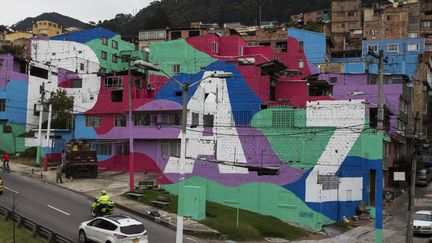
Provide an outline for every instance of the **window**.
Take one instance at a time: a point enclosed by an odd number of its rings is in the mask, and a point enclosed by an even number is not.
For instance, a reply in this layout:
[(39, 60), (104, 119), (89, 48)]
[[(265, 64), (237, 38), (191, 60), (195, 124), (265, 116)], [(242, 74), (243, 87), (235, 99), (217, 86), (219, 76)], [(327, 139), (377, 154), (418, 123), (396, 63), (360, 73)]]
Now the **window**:
[(432, 25), (432, 21), (422, 21), (422, 27), (426, 28), (430, 28)]
[(213, 127), (214, 125), (214, 115), (204, 115), (203, 119), (204, 123), (204, 127)]
[(127, 144), (117, 144), (115, 150), (116, 148), (116, 154), (119, 155), (128, 155), (129, 153), (129, 144), (125, 143)]
[(166, 114), (162, 114), (162, 124), (176, 125), (180, 125), (181, 123), (181, 113), (168, 113)]
[(6, 108), (6, 99), (0, 99), (0, 112), (5, 112)]
[(118, 61), (118, 59), (115, 53), (114, 55), (113, 53), (112, 57), (112, 61), (113, 63), (117, 63)]
[(298, 64), (299, 69), (303, 69), (304, 67), (304, 60), (301, 58), (300, 57)]
[(95, 148), (97, 155), (112, 155), (112, 145), (110, 144), (95, 144)]
[(86, 127), (100, 127), (101, 125), (101, 116), (86, 116), (86, 120), (85, 123)]
[(142, 89), (143, 87), (143, 80), (139, 79), (136, 79), (134, 82), (134, 87), (135, 85), (136, 89)]
[(398, 52), (398, 44), (391, 44), (387, 45), (387, 51), (390, 52)]
[(102, 37), (102, 44), (104, 45), (108, 45), (108, 38), (106, 37)]
[(368, 47), (368, 51), (378, 52), (378, 45), (376, 44), (370, 44), (366, 47)]
[(330, 77), (329, 82), (332, 84), (336, 84), (337, 82), (337, 77)]
[(195, 127), (199, 126), (199, 113), (196, 113), (192, 112), (192, 122), (191, 127)]
[(122, 79), (119, 77), (108, 77), (110, 78), (105, 78), (104, 81), (104, 87), (122, 87)]
[(348, 13), (348, 17), (352, 17), (357, 16), (357, 12), (355, 11), (349, 11)]
[(410, 32), (409, 34), (408, 32), (408, 37), (411, 38), (417, 38), (418, 37), (418, 33), (414, 32)]
[(303, 41), (299, 41), (299, 51), (302, 52), (304, 51), (304, 42)]
[(72, 79), (71, 84), (71, 88), (82, 88), (82, 79)]
[(173, 74), (175, 75), (176, 74), (180, 73), (180, 65), (179, 64), (176, 64), (172, 65)]
[(200, 35), (200, 31), (198, 30), (192, 30), (194, 31), (189, 31), (189, 37), (201, 36)]
[(148, 31), (140, 32), (139, 35), (139, 40), (151, 40), (162, 39), (166, 39), (166, 30), (157, 30), (155, 31)]
[(409, 24), (418, 24), (419, 18), (418, 16), (410, 16), (409, 19)]
[(244, 52), (244, 47), (243, 46), (239, 46), (239, 56), (243, 56)]
[(219, 49), (218, 51), (218, 43), (217, 42), (213, 42), (213, 51), (214, 53), (218, 53)]
[(375, 29), (370, 29), (369, 31), (369, 35), (374, 36), (378, 35), (378, 31)]
[(107, 60), (107, 52), (103, 51), (101, 51), (101, 57), (103, 60)]
[(112, 90), (111, 93), (111, 101), (114, 102), (122, 102), (123, 100), (123, 90)]
[(118, 42), (114, 40), (112, 40), (112, 48), (117, 49), (118, 49)]
[(85, 70), (85, 66), (84, 63), (80, 63), (80, 70), (83, 71)]
[(126, 120), (126, 115), (116, 115), (115, 118), (114, 126), (117, 127), (126, 127), (127, 121), (126, 123), (127, 118)]
[(407, 49), (409, 51), (419, 51), (419, 44), (417, 43), (410, 43), (412, 44), (408, 44)]
[(339, 17), (345, 17), (345, 12), (338, 12), (337, 15)]
[(181, 37), (181, 31), (174, 31), (172, 32), (171, 33), (171, 40), (173, 40), (180, 39)]
[(41, 68), (33, 66), (31, 66), (30, 69), (30, 75), (33, 76), (44, 79), (48, 79), (49, 72), (48, 71), (48, 70)]
[(134, 126), (146, 126), (157, 125), (157, 114), (145, 113), (135, 113), (133, 119), (134, 117)]
[(122, 63), (124, 63), (128, 62), (129, 58), (129, 55), (122, 55), (121, 60), (122, 58)]
[(387, 15), (387, 21), (391, 21), (393, 19), (393, 15)]
[(175, 157), (180, 157), (181, 145), (181, 144), (180, 140), (164, 140), (160, 142), (161, 148), (161, 156), (164, 157), (168, 156)]

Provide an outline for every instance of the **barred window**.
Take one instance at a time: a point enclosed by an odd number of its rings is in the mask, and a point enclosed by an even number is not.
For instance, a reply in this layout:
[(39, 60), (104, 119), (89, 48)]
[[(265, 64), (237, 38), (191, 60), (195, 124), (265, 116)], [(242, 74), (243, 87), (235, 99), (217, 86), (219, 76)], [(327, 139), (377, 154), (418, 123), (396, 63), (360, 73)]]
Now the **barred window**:
[(108, 77), (110, 78), (105, 78), (104, 81), (104, 87), (122, 87), (122, 79), (119, 77)]
[(127, 124), (126, 120), (127, 120), (125, 115), (116, 115), (115, 118), (115, 127), (126, 127), (126, 122)]
[(6, 108), (6, 99), (0, 99), (0, 112), (5, 112)]
[(176, 125), (180, 125), (181, 123), (181, 113), (165, 113), (167, 114), (162, 114), (162, 122), (163, 124)]
[(203, 117), (204, 123), (204, 127), (213, 127), (214, 125), (214, 115), (204, 115)]
[(137, 126), (150, 126), (151, 124), (151, 114), (147, 113), (139, 113), (134, 115), (134, 125)]
[(181, 144), (180, 140), (164, 140), (160, 142), (161, 148), (161, 156), (165, 157), (167, 156), (176, 157), (180, 157), (181, 145)]
[(123, 144), (117, 144), (116, 147), (116, 154), (119, 155), (128, 155), (129, 153), (129, 144), (125, 143)]
[(192, 116), (192, 122), (191, 126), (194, 127), (200, 126), (199, 125), (199, 113), (194, 113), (193, 111)]
[(272, 126), (275, 127), (294, 127), (295, 123), (294, 120), (294, 110), (273, 110), (272, 113)]
[(86, 116), (86, 121), (85, 123), (86, 127), (100, 127), (101, 125), (101, 116)]
[(110, 144), (95, 144), (95, 147), (97, 155), (112, 155), (112, 145)]

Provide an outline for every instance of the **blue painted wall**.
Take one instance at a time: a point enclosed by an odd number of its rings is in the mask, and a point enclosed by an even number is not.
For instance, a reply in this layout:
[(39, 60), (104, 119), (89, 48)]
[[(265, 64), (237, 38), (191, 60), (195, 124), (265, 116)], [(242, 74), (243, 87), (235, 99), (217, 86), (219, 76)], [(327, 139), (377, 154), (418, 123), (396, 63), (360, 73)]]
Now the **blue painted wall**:
[(288, 36), (296, 39), (299, 41), (303, 41), (304, 45), (304, 51), (306, 55), (308, 62), (312, 64), (318, 64), (327, 63), (325, 58), (326, 54), (326, 35), (322, 33), (315, 32), (301, 29), (293, 28), (288, 28)]

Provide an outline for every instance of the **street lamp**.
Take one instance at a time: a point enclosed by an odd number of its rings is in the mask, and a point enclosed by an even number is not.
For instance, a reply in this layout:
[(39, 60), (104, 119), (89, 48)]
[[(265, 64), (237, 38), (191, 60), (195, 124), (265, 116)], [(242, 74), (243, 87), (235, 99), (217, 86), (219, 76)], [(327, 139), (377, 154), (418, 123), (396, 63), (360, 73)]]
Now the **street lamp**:
[(169, 74), (155, 65), (151, 63), (140, 60), (134, 61), (134, 66), (149, 70), (155, 71), (163, 73), (176, 82), (182, 89), (183, 104), (182, 105), (182, 120), (181, 143), (180, 159), (181, 161), (180, 168), (180, 172), (178, 196), (179, 200), (178, 201), (177, 224), (176, 239), (176, 243), (183, 243), (183, 216), (179, 215), (181, 207), (183, 204), (183, 191), (185, 175), (184, 174), (184, 169), (186, 153), (186, 137), (187, 115), (188, 91), (190, 87), (196, 85), (205, 80), (209, 78), (230, 78), (234, 75), (229, 72), (218, 73), (216, 72), (209, 75), (195, 82), (191, 83), (182, 83), (177, 80)]

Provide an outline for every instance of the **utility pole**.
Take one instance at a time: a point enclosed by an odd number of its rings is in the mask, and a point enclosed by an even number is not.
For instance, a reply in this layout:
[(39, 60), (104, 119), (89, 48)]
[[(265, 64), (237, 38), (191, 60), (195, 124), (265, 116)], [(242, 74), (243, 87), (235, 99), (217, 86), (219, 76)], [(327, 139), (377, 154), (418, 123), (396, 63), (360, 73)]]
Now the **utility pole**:
[(411, 156), (411, 176), (409, 193), (408, 216), (408, 218), (406, 240), (407, 243), (412, 243), (413, 241), (413, 221), (414, 209), (415, 187), (416, 176), (417, 164), (419, 139), (418, 138), (418, 124), (420, 119), (419, 116), (419, 112), (416, 112), (415, 122), (414, 129), (414, 133), (413, 144), (414, 142), (413, 150)]
[(378, 85), (378, 98), (377, 127), (377, 131), (381, 133), (384, 129), (384, 107), (383, 86), (383, 82), (384, 62), (384, 54), (383, 50), (380, 50), (378, 56), (379, 60), (379, 64)]
[(130, 191), (134, 191), (134, 140), (132, 136), (132, 103), (131, 80), (132, 74), (131, 76), (132, 55), (130, 55), (128, 59), (128, 127), (129, 147), (129, 169), (130, 177), (129, 181)]
[[(50, 102), (49, 107), (48, 116), (47, 133), (46, 144), (47, 142), (47, 147), (51, 148), (50, 139), (51, 126), (52, 116), (52, 102)], [(48, 161), (46, 160), (44, 160), (44, 171), (47, 171), (48, 169)], [(52, 97), (52, 92), (51, 94), (51, 99)]]
[(37, 139), (38, 139), (37, 153), (36, 158), (36, 166), (39, 167), (40, 165), (41, 152), (42, 140), (42, 127), (43, 109), (44, 111), (43, 105), (45, 93), (45, 88), (44, 90), (45, 84), (46, 83), (42, 83), (41, 87), (40, 85), (40, 89), (41, 99), (39, 105), (40, 108), (39, 113), (39, 118), (38, 135)]

